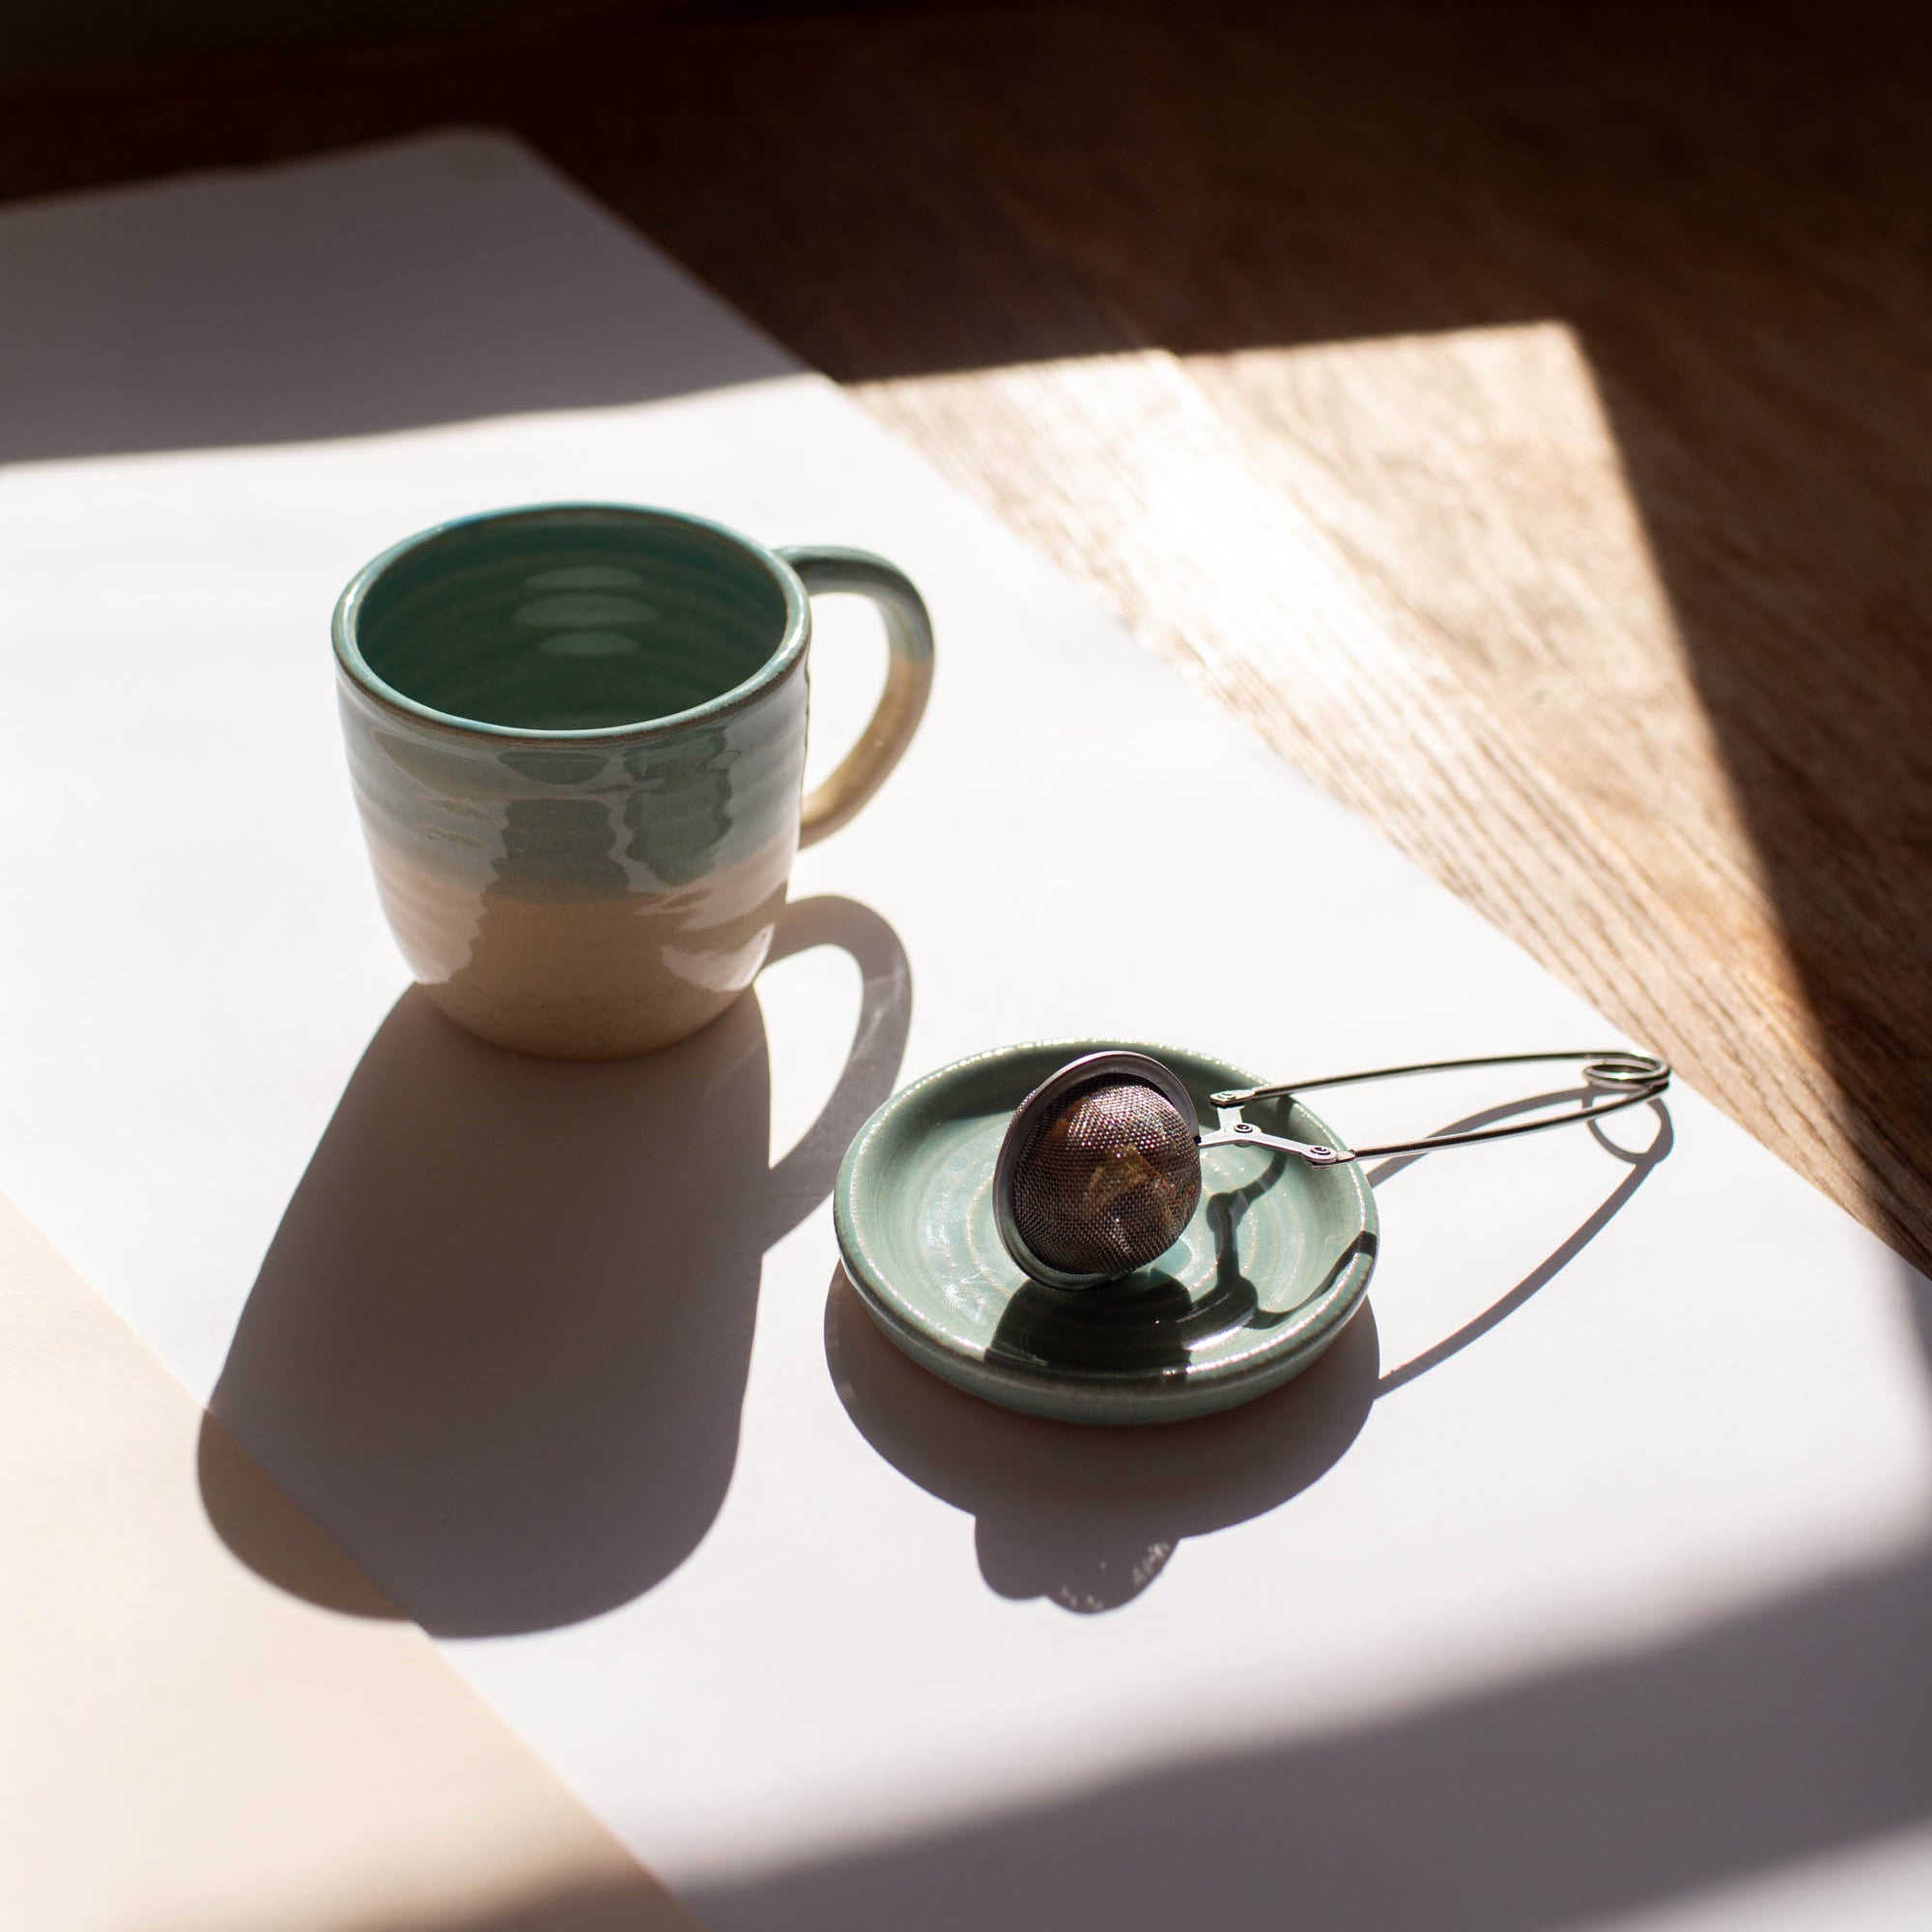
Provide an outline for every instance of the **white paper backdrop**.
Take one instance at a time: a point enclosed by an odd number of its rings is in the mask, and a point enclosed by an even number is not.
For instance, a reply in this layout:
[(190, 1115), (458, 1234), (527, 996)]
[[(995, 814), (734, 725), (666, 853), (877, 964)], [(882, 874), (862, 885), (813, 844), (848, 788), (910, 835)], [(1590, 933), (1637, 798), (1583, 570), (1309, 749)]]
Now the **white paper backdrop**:
[[(1063, 1033), (1179, 1039), (1268, 1073), (1610, 1040), (1580, 1002), (1149, 658), (1047, 565), (513, 144), (459, 133), (249, 176), (89, 196), (0, 216), (11, 465), (0, 470), (1, 1183), (247, 1445), (427, 1624), (470, 1681), (644, 1858), (720, 1927), (1306, 1924), (1362, 1929), (1922, 1923), (1932, 1779), (1925, 1283), (1690, 1093), (1617, 1136), (1634, 1159), (1576, 1132), (1430, 1158), (1386, 1179), (1372, 1312), (1301, 1383), (1240, 1413), (1176, 1431), (1091, 1434), (1009, 1417), (938, 1386), (892, 1352), (838, 1290), (828, 1188), (846, 1137), (895, 1083), (982, 1045)], [(940, 683), (919, 745), (862, 820), (800, 861), (782, 957), (727, 1020), (673, 1053), (622, 1067), (546, 1067), (469, 1043), (411, 998), (369, 886), (335, 737), (326, 618), (342, 581), (395, 536), (452, 513), (514, 501), (607, 497), (700, 510), (769, 541), (854, 542), (892, 554), (924, 587), (940, 631)], [(864, 715), (878, 659), (862, 615), (825, 607), (813, 672), (821, 758)], [(1416, 1097), (1435, 1125), (1497, 1089)], [(1311, 544), (1310, 602), (1347, 593)], [(1330, 1110), (1367, 1137), (1370, 1092)]]

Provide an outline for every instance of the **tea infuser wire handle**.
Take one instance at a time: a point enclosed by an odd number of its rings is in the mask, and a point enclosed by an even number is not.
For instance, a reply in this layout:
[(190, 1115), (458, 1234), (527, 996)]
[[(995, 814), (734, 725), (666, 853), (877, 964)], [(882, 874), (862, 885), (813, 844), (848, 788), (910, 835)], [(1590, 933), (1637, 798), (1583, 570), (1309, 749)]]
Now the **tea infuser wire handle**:
[(1569, 1111), (1535, 1120), (1427, 1137), (1419, 1140), (1354, 1149), (1304, 1144), (1267, 1133), (1244, 1121), (1201, 1137), (1201, 1148), (1233, 1145), (1261, 1146), (1295, 1153), (1313, 1165), (1330, 1165), (1503, 1138), (1594, 1120), (1657, 1097), (1667, 1089), (1672, 1075), (1667, 1063), (1656, 1056), (1619, 1049), (1491, 1056), (1394, 1066), (1317, 1079), (1214, 1092), (1210, 1102), (1223, 1113), (1261, 1099), (1293, 1095), (1308, 1090), (1422, 1074), (1491, 1066), (1577, 1062), (1588, 1086), (1610, 1091), (1610, 1097), (1589, 1099)]

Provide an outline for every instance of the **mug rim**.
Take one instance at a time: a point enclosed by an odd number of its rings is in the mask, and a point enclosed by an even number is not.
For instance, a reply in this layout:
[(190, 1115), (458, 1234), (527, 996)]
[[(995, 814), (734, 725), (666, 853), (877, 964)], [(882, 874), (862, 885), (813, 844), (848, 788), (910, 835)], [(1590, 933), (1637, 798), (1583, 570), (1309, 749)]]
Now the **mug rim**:
[[(809, 603), (802, 581), (782, 556), (716, 520), (662, 507), (594, 501), (562, 501), (472, 512), (427, 526), (384, 550), (354, 575), (338, 599), (331, 618), (331, 638), (339, 673), (370, 699), (413, 719), (469, 737), (489, 737), (519, 743), (588, 743), (636, 740), (677, 731), (738, 711), (782, 680), (803, 657), (810, 632)], [(498, 724), (426, 705), (387, 682), (365, 661), (357, 639), (357, 619), (376, 582), (401, 559), (454, 531), (483, 526), (504, 526), (587, 515), (679, 527), (722, 539), (765, 571), (781, 591), (785, 607), (785, 624), (778, 644), (752, 674), (717, 696), (680, 711), (613, 725), (552, 729)]]

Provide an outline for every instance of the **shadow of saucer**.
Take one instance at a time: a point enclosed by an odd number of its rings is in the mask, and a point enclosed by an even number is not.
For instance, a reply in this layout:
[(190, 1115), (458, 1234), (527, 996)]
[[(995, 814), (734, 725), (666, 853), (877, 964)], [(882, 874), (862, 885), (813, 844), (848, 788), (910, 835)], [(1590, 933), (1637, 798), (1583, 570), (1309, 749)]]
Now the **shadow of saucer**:
[[(1210, 1533), (1268, 1512), (1319, 1481), (1352, 1445), (1374, 1402), (1456, 1355), (1535, 1296), (1620, 1213), (1675, 1144), (1668, 1108), (1655, 1098), (1627, 1118), (1649, 1118), (1621, 1140), (1596, 1121), (1587, 1129), (1621, 1174), (1601, 1204), (1528, 1274), (1463, 1326), (1401, 1367), (1381, 1376), (1376, 1321), (1367, 1300), (1315, 1363), (1280, 1389), (1230, 1411), (1162, 1427), (1099, 1427), (1054, 1422), (999, 1408), (944, 1383), (909, 1359), (880, 1331), (840, 1267), (828, 1293), (825, 1327), (827, 1360), (839, 1396), (859, 1431), (888, 1462), (936, 1497), (976, 1517), (979, 1562), (987, 1585), (1008, 1598), (1044, 1597), (1074, 1612), (1093, 1613), (1123, 1605), (1151, 1584), (1185, 1536)], [(1112, 1370), (1183, 1369), (1186, 1323), (1251, 1311), (1254, 1292), (1234, 1267), (1200, 1304), (1163, 1276), (1076, 1297), (1031, 1286), (1016, 1294), (994, 1344), (1021, 1359), (1080, 1360)], [(1590, 1089), (1529, 1095), (1455, 1121), (1440, 1132), (1466, 1132), (1589, 1096)], [(1410, 1152), (1383, 1162), (1368, 1178), (1379, 1187), (1428, 1152)], [(1220, 1207), (1230, 1235), (1243, 1203), (1230, 1196)]]
[(999, 1408), (944, 1383), (912, 1361), (879, 1331), (841, 1268), (834, 1274), (824, 1322), (828, 1363), (839, 1396), (860, 1433), (894, 1466), (938, 1498), (976, 1517), (978, 1560), (987, 1585), (1009, 1599), (1046, 1598), (1078, 1614), (1115, 1609), (1146, 1590), (1181, 1541), (1259, 1517), (1311, 1486), (1342, 1457), (1362, 1428), (1375, 1395), (1379, 1352), (1373, 1314), (1366, 1302), (1319, 1359), (1287, 1385), (1235, 1410), (1163, 1426), (1113, 1427), (1063, 1423)]
[[(210, 1410), (427, 1630), (443, 1634), (503, 1634), (572, 1622), (632, 1600), (681, 1565), (713, 1522), (732, 1473), (764, 1251), (825, 1201), (846, 1141), (895, 1083), (909, 1020), (909, 970), (895, 935), (872, 911), (845, 899), (816, 898), (786, 909), (771, 958), (835, 944), (859, 961), (865, 990), (848, 1062), (812, 1128), (775, 1167), (770, 1164), (771, 1078), (764, 1018), (754, 992), (679, 1046), (633, 1061), (587, 1065), (536, 1060), (480, 1042), (440, 1017), (416, 989), (404, 995), (370, 1043), (285, 1213), (241, 1320)], [(242, 1559), (298, 1595), (315, 1592), (256, 1531), (212, 1430), (200, 1463), (208, 1516)]]

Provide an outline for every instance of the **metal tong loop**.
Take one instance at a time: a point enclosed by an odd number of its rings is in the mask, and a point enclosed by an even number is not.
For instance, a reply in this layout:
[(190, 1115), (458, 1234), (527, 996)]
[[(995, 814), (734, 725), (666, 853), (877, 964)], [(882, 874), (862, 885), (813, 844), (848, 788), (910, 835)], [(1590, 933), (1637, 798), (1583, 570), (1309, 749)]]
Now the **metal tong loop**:
[(1540, 1119), (1461, 1132), (1444, 1133), (1414, 1141), (1355, 1149), (1305, 1144), (1266, 1133), (1243, 1121), (1200, 1138), (1201, 1148), (1228, 1145), (1261, 1146), (1294, 1153), (1315, 1165), (1329, 1165), (1497, 1139), (1595, 1120), (1663, 1094), (1672, 1079), (1668, 1064), (1656, 1056), (1619, 1049), (1581, 1052), (1555, 1052), (1485, 1057), (1388, 1067), (1320, 1079), (1215, 1092), (1209, 1099), (1221, 1113), (1265, 1098), (1293, 1095), (1316, 1088), (1477, 1067), (1572, 1061), (1580, 1063), (1581, 1075), (1590, 1087), (1614, 1090), (1612, 1097), (1588, 1100), (1570, 1111)]

